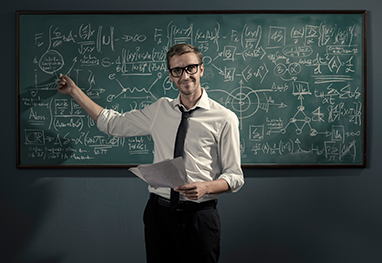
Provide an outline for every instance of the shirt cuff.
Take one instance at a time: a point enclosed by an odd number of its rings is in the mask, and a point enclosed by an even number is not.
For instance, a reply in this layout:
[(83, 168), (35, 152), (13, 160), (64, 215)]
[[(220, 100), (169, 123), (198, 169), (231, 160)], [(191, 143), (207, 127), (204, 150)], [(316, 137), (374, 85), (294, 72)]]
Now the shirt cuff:
[(240, 190), (244, 183), (244, 180), (243, 175), (233, 174), (223, 174), (218, 178), (220, 179), (224, 179), (228, 184), (230, 188), (230, 190), (226, 193), (234, 193)]

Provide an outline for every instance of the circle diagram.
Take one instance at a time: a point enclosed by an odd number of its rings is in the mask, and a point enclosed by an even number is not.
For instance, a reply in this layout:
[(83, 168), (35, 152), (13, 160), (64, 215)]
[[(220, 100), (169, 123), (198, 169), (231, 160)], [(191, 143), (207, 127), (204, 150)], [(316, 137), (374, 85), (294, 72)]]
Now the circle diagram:
[(54, 50), (50, 50), (43, 54), (39, 61), (39, 65), (40, 69), (46, 73), (51, 74), (60, 70), (64, 65), (64, 60), (62, 55), (58, 52)]
[(255, 114), (258, 110), (260, 105), (260, 101), (259, 97), (256, 92), (252, 89), (248, 87), (244, 86), (240, 86), (231, 92), (228, 96), (225, 102), (225, 106), (229, 109), (236, 113), (241, 119), (250, 117)]

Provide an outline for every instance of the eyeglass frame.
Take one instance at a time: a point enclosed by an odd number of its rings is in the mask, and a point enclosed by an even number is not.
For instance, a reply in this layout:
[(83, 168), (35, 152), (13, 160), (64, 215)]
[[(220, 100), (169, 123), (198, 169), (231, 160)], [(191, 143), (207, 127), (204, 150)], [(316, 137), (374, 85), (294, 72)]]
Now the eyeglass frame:
[[(198, 64), (192, 64), (188, 65), (185, 67), (177, 67), (169, 69), (170, 74), (175, 78), (180, 78), (183, 74), (185, 70), (186, 72), (186, 73), (190, 75), (194, 75), (194, 74), (198, 73), (198, 68), (203, 64), (202, 62)], [(178, 76), (174, 76), (172, 71), (175, 69), (181, 69), (182, 71), (180, 75)], [(196, 72), (192, 73), (189, 72), (187, 68), (191, 66), (196, 66), (197, 70)]]

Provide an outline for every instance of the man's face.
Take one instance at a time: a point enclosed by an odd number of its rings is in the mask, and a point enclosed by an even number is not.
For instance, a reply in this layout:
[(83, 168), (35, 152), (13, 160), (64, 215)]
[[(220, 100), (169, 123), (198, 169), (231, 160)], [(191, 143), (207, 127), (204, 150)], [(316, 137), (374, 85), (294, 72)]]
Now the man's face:
[[(182, 75), (176, 78), (172, 76), (170, 72), (169, 73), (170, 78), (174, 83), (178, 89), (183, 95), (190, 96), (196, 93), (200, 94), (201, 90), (200, 79), (203, 75), (204, 68), (202, 63), (202, 65), (198, 66), (198, 70), (196, 74), (190, 75), (184, 70)], [(177, 55), (173, 56), (170, 60), (170, 68), (185, 67), (190, 65), (199, 64), (197, 57), (194, 53), (190, 52), (191, 53), (186, 53), (179, 56)]]

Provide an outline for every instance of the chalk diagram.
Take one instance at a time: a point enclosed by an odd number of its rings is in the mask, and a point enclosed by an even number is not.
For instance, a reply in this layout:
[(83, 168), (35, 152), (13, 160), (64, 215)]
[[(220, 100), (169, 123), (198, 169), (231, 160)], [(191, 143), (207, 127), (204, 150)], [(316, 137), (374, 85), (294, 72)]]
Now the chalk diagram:
[(314, 136), (318, 134), (316, 130), (312, 128), (311, 123), (312, 119), (305, 114), (305, 108), (303, 104), (304, 99), (304, 95), (311, 95), (308, 82), (294, 81), (293, 84), (293, 93), (291, 93), (295, 96), (298, 96), (298, 100), (300, 101), (300, 105), (297, 107), (297, 111), (293, 117), (289, 119), (288, 123), (279, 131), (283, 134), (285, 134), (287, 129), (290, 125), (295, 125), (295, 131), (297, 135), (301, 134), (305, 126), (309, 126), (310, 130), (310, 136)]
[[(119, 79), (115, 78), (115, 80), (119, 85), (121, 89), (121, 91), (117, 94), (109, 94), (107, 97), (107, 101), (110, 102), (118, 98), (131, 99), (131, 98), (136, 99), (147, 99), (151, 97), (153, 97), (156, 101), (157, 99), (151, 91), (150, 91), (157, 81), (162, 78), (162, 74), (158, 73), (156, 79), (148, 89), (144, 87), (140, 89), (136, 87), (131, 88), (129, 87), (125, 87), (121, 82)], [(127, 96), (128, 92), (131, 94), (136, 92), (139, 93), (143, 92), (148, 94), (142, 97), (131, 97)]]
[(269, 111), (270, 107), (284, 108), (288, 106), (282, 102), (275, 102), (271, 97), (266, 94), (274, 91), (270, 89), (255, 90), (243, 84), (243, 81), (240, 81), (238, 87), (231, 92), (224, 90), (220, 90), (214, 89), (208, 90), (208, 93), (215, 98), (219, 102), (227, 108), (234, 112), (238, 117), (240, 124), (240, 129), (243, 129), (243, 120), (251, 117), (255, 114), (260, 110), (267, 112)]

